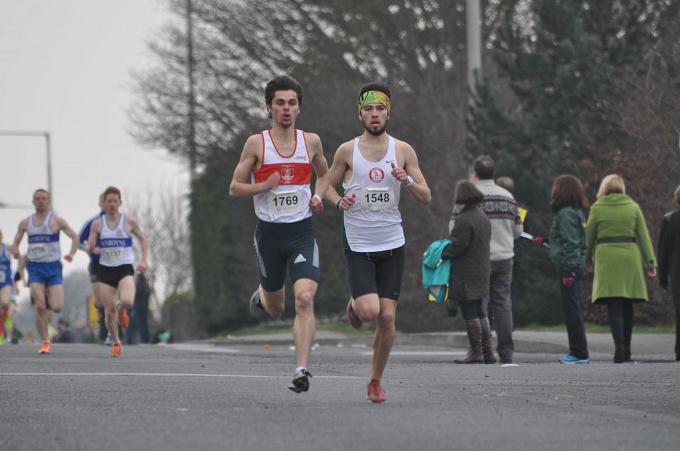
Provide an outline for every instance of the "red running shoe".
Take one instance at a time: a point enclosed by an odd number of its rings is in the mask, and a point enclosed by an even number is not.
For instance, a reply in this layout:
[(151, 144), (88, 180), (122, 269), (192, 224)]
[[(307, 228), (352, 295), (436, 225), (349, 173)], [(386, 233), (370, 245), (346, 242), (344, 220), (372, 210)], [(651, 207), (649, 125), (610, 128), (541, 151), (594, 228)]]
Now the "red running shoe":
[(350, 323), (353, 328), (358, 329), (361, 327), (362, 322), (358, 316), (357, 316), (352, 307), (352, 298), (349, 299), (346, 309), (347, 317)]
[(374, 403), (381, 403), (385, 402), (386, 398), (384, 389), (381, 386), (379, 380), (371, 380), (367, 387), (367, 400)]
[(39, 350), (39, 354), (51, 354), (52, 352), (52, 348), (50, 342), (46, 341), (44, 341)]
[(127, 328), (129, 325), (129, 319), (126, 308), (121, 307), (119, 311), (119, 323), (122, 328)]
[(121, 343), (114, 343), (111, 350), (110, 357), (120, 357), (122, 352), (122, 347)]

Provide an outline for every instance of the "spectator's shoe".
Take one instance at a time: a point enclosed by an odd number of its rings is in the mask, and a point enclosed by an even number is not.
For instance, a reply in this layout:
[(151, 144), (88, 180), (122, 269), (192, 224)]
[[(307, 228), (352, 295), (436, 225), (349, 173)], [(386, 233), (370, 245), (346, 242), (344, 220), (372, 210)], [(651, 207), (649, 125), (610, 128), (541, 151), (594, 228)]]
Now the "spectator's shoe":
[(622, 347), (615, 347), (615, 352), (613, 360), (614, 363), (624, 363), (625, 359), (624, 358), (624, 351)]
[(121, 307), (118, 313), (119, 325), (123, 328), (127, 328), (129, 325), (129, 317), (125, 308)]
[(120, 357), (122, 352), (122, 347), (121, 343), (114, 343), (111, 350), (110, 357)]
[(563, 364), (589, 364), (591, 363), (590, 359), (586, 358), (587, 359), (581, 359), (579, 358), (569, 354), (569, 355), (564, 356), (559, 359), (559, 362)]
[(367, 400), (373, 403), (381, 403), (385, 402), (386, 398), (384, 389), (381, 386), (379, 380), (371, 380), (367, 387)]
[(253, 317), (262, 317), (264, 313), (266, 313), (261, 301), (260, 294), (260, 287), (258, 286), (251, 296), (249, 305), (250, 313)]
[(104, 344), (108, 346), (111, 346), (113, 343), (113, 339), (111, 334), (109, 333), (108, 333), (104, 341)]
[(307, 370), (303, 368), (296, 373), (291, 383), (288, 388), (296, 393), (299, 393), (308, 391), (310, 383), (308, 379), (312, 377), (312, 374)]
[(347, 317), (349, 322), (353, 328), (358, 329), (360, 328), (362, 323), (359, 317), (357, 316), (352, 307), (352, 299), (351, 297), (347, 304), (346, 311)]
[(41, 346), (38, 353), (41, 354), (51, 354), (52, 352), (52, 348), (50, 342), (46, 341), (45, 340)]

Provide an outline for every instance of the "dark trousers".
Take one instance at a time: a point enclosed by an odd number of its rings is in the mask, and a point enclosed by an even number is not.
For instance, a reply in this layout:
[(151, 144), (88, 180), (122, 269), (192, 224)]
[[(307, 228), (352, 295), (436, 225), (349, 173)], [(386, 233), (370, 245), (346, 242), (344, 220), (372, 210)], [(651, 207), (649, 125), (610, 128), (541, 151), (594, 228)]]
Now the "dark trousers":
[(511, 363), (514, 351), (514, 345), (512, 336), (513, 326), (513, 320), (510, 295), (511, 291), (513, 260), (512, 258), (507, 260), (490, 262), (490, 291), (488, 296), (483, 301), (483, 307), (486, 313), (489, 317), (493, 317), (493, 329), (495, 330), (497, 339), (497, 351), (503, 363)]
[(466, 300), (464, 301), (459, 301), (458, 304), (462, 312), (464, 320), (468, 320), (481, 319), (486, 318), (482, 308), (482, 300)]
[(675, 328), (676, 334), (675, 349), (676, 359), (680, 361), (680, 277), (672, 277), (670, 283), (671, 294), (675, 308)]
[(108, 331), (106, 324), (105, 317), (105, 312), (103, 307), (97, 307), (99, 315), (99, 341), (103, 342), (106, 338)]
[(139, 335), (139, 342), (144, 343), (150, 343), (150, 339), (148, 323), (148, 303), (139, 303), (139, 305), (136, 303), (134, 307), (135, 322)]
[(588, 359), (589, 355), (584, 323), (580, 292), (582, 273), (575, 273), (575, 283), (568, 288), (561, 283), (561, 296), (564, 320), (567, 330), (569, 346), (569, 354), (580, 359)]
[(608, 314), (610, 328), (616, 349), (627, 349), (630, 353), (630, 349), (632, 334), (634, 309), (633, 308), (633, 300), (624, 298), (612, 298), (607, 300)]
[(127, 344), (151, 343), (150, 342), (148, 323), (148, 305), (143, 305), (139, 306), (135, 304), (134, 308), (129, 311), (131, 315), (129, 328), (127, 330)]

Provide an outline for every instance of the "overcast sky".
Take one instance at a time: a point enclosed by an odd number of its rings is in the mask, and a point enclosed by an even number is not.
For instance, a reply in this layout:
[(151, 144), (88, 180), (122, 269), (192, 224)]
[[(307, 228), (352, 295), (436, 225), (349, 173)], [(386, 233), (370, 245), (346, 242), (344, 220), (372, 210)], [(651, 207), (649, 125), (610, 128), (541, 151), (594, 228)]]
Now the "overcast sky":
[[(149, 188), (157, 190), (162, 186), (186, 186), (187, 168), (161, 149), (151, 150), (139, 147), (126, 132), (129, 128), (126, 111), (131, 102), (131, 70), (149, 66), (147, 44), (167, 17), (164, 0), (0, 0), (0, 130), (26, 130), (49, 131), (52, 137), (54, 203), (58, 213), (64, 217), (77, 232), (84, 221), (97, 211), (97, 196), (107, 185), (116, 185), (123, 190), (123, 200), (142, 196)], [(15, 205), (30, 205), (32, 192), (39, 187), (47, 187), (45, 144), (42, 138), (17, 138), (0, 136), (0, 202)], [(19, 221), (30, 214), (31, 209), (0, 209), (0, 224), (6, 244), (13, 239)], [(88, 258), (81, 252), (73, 264), (65, 264), (65, 272), (85, 268)], [(67, 241), (62, 237), (62, 249), (68, 249)]]

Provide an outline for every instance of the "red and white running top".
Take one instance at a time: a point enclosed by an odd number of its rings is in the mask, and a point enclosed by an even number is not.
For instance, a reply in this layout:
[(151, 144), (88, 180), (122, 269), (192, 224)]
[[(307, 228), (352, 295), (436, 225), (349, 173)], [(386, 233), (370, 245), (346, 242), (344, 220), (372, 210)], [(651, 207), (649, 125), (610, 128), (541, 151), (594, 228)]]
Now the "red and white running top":
[(311, 190), (312, 168), (303, 131), (295, 129), (295, 152), (289, 156), (282, 156), (276, 146), (269, 130), (262, 131), (263, 146), (261, 167), (253, 172), (250, 179), (254, 183), (264, 182), (273, 173), (278, 172), (280, 176), (280, 185), (267, 192), (255, 194), (253, 198), (256, 216), (263, 221), (275, 223), (291, 223), (300, 221), (313, 215), (309, 206), (311, 198)]

